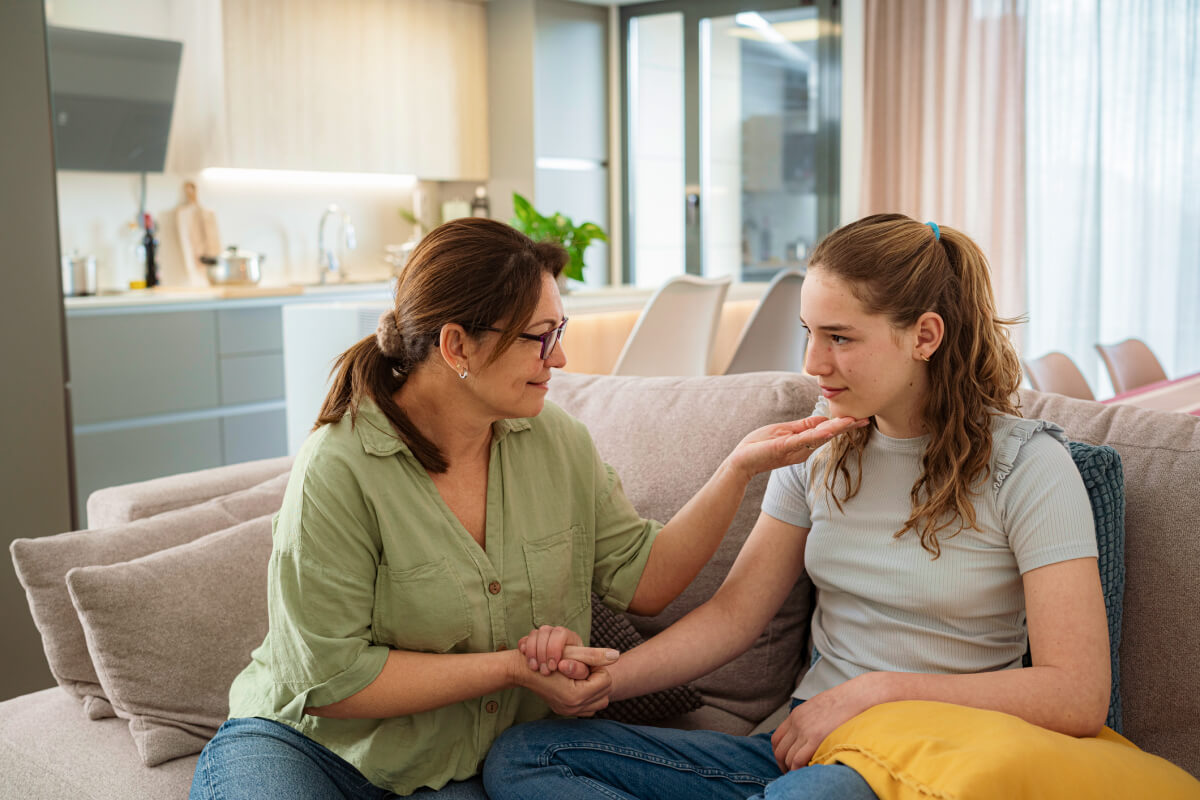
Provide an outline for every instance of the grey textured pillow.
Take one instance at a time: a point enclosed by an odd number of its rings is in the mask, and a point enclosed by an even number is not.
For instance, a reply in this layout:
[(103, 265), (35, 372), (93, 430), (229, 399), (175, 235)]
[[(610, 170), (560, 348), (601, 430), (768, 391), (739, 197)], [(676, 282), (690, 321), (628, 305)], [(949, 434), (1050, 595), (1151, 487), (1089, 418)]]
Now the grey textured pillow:
[(66, 576), (72, 568), (123, 562), (185, 543), (236, 524), (279, 509), (289, 474), (285, 473), (253, 487), (196, 505), (110, 528), (74, 532), (39, 538), (15, 540), (10, 547), (16, 572), (26, 592), (33, 619), (39, 630), (50, 669), (59, 686), (82, 701), (87, 715), (94, 720), (114, 716), (89, 655), (85, 638), (67, 589)]
[(267, 572), (272, 546), (271, 514), (126, 563), (74, 568), (65, 577), (103, 688), (117, 716), (127, 720), (143, 764), (151, 766), (200, 751), (228, 715), (228, 690), (234, 678), (250, 661), (252, 650), (262, 643), (268, 629)]
[[(703, 700), (700, 694), (690, 683), (640, 696), (612, 702), (608, 707), (597, 713), (596, 717), (636, 724), (649, 723), (687, 713), (701, 707)], [(617, 613), (604, 604), (596, 594), (592, 593), (591, 599), (592, 607), (591, 646), (611, 648), (623, 653), (643, 643), (643, 638), (624, 615)]]

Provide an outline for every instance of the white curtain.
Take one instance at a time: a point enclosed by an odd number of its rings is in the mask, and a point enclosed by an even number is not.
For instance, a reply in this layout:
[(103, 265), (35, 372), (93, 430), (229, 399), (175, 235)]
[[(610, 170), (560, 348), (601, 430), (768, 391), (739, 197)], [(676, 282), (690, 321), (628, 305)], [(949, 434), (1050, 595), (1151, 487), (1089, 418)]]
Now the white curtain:
[(865, 34), (863, 175), (860, 206), (862, 213), (899, 212), (958, 228), (976, 241), (988, 257), (1000, 314), (1015, 317), (1026, 312), (1023, 179), (1024, 4), (1023, 0), (865, 0)]
[(1135, 337), (1145, 340), (1171, 377), (1200, 371), (1200, 0), (1038, 0), (1027, 7), (1026, 119), (1027, 275), (1030, 322), (1025, 353), (1034, 358), (1054, 349), (1067, 353), (1079, 366), (1100, 398), (1112, 392), (1093, 345)]

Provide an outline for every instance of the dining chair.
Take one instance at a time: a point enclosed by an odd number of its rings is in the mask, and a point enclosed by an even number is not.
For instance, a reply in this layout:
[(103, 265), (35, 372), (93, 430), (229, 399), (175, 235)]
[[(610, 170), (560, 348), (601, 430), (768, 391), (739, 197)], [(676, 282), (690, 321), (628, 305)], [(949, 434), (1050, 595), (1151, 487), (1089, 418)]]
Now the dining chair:
[(1105, 364), (1113, 386), (1114, 392), (1118, 394), (1153, 383), (1167, 380), (1167, 375), (1155, 355), (1142, 340), (1134, 338), (1128, 338), (1114, 345), (1096, 344), (1095, 348), (1100, 354)]
[(800, 319), (800, 293), (805, 273), (800, 270), (786, 270), (777, 274), (768, 286), (761, 300), (743, 329), (725, 374), (731, 374), (770, 370), (803, 372), (807, 335)]
[(1095, 397), (1083, 374), (1068, 356), (1060, 352), (1051, 352), (1039, 358), (1022, 362), (1025, 374), (1034, 390), (1042, 392), (1059, 394), (1079, 399), (1094, 400)]
[(699, 376), (707, 374), (707, 366), (717, 324), (731, 279), (726, 277), (711, 280), (683, 274), (668, 280), (650, 299), (639, 316), (618, 358), (612, 374), (647, 376)]

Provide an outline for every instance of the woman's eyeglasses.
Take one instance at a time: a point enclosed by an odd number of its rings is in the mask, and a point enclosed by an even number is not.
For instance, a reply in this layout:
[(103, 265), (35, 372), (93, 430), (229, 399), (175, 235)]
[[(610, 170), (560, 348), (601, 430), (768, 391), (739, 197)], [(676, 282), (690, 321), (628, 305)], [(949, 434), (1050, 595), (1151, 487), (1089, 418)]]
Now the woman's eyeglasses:
[[(517, 333), (517, 336), (526, 340), (537, 341), (541, 343), (540, 357), (544, 362), (552, 352), (554, 348), (563, 337), (568, 318), (564, 318), (559, 326), (542, 334)], [(488, 326), (480, 326), (476, 329), (503, 333), (501, 329)]]

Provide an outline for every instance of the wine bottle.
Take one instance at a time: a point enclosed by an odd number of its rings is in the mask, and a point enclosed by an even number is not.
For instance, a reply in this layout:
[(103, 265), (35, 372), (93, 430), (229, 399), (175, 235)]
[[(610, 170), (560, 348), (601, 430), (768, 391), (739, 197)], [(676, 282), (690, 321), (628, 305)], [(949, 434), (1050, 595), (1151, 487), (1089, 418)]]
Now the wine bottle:
[(156, 261), (156, 251), (158, 243), (154, 236), (154, 226), (151, 215), (147, 212), (143, 216), (144, 235), (142, 239), (142, 245), (145, 261), (145, 281), (147, 289), (159, 285), (158, 271)]

